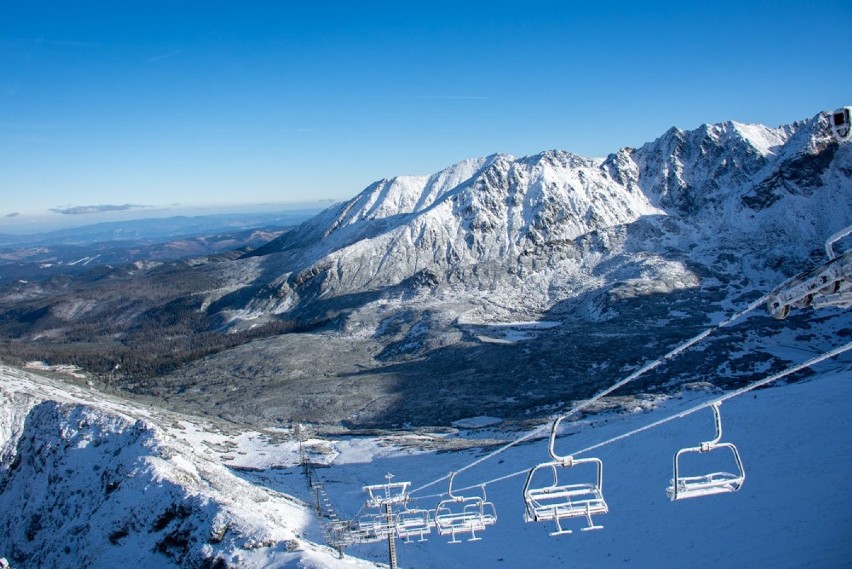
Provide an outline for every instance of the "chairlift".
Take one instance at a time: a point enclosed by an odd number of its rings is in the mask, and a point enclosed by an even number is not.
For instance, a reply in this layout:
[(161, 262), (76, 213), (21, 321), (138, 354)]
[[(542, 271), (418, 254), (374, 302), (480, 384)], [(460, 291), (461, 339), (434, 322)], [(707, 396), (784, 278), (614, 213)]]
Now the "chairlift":
[[(551, 429), (549, 452), (552, 460), (533, 467), (528, 473), (523, 492), (525, 507), (524, 518), (526, 522), (555, 522), (557, 529), (549, 534), (553, 536), (571, 534), (573, 530), (564, 528), (562, 523), (565, 519), (586, 517), (587, 525), (581, 531), (603, 529), (602, 525), (594, 523), (592, 516), (608, 513), (608, 506), (602, 494), (602, 460), (593, 457), (577, 459), (572, 456), (560, 456), (555, 451), (555, 441), (559, 425), (564, 417), (555, 420)], [(593, 482), (565, 482), (574, 478), (576, 471), (572, 468), (584, 464), (594, 465), (596, 472)], [(544, 485), (541, 481), (543, 477), (550, 481)]]
[(359, 541), (364, 543), (385, 540), (393, 531), (393, 525), (389, 524), (387, 515), (382, 513), (364, 514), (355, 525), (351, 532), (354, 538)]
[(369, 485), (363, 487), (363, 491), (368, 494), (368, 498), (365, 504), (366, 508), (380, 509), (384, 508), (386, 504), (405, 504), (408, 500), (408, 488), (411, 482), (400, 482), (392, 483), (393, 474), (388, 473), (385, 477), (388, 481), (383, 484)]
[(361, 540), (357, 527), (353, 527), (352, 523), (347, 520), (334, 520), (327, 526), (327, 538), (329, 543), (335, 546), (344, 547), (352, 545)]
[(831, 116), (831, 123), (833, 132), (838, 142), (845, 142), (851, 140), (850, 132), (852, 123), (850, 120), (850, 115), (852, 115), (852, 107), (841, 107), (833, 112)]
[(480, 487), (482, 494), (482, 501), (479, 509), (484, 525), (488, 526), (497, 523), (497, 516), (496, 509), (493, 502), (488, 501), (485, 485), (481, 485)]
[(425, 536), (429, 534), (434, 524), (431, 518), (431, 510), (424, 509), (416, 507), (410, 507), (406, 504), (406, 508), (398, 513), (396, 519), (396, 523), (397, 535), (407, 543), (411, 543), (411, 538), (417, 537), (419, 542), (427, 541)]
[[(675, 454), (673, 462), (673, 477), (667, 490), (667, 494), (671, 501), (684, 499), (739, 491), (745, 479), (745, 473), (740, 455), (734, 443), (720, 442), (722, 435), (722, 425), (720, 411), (720, 401), (712, 404), (715, 426), (715, 438), (710, 441), (701, 443), (695, 447), (683, 448)], [(687, 453), (698, 453), (705, 454), (726, 448), (732, 456), (737, 469), (736, 473), (720, 471), (702, 475), (686, 476), (682, 475), (680, 467), (681, 457)]]
[(482, 495), (458, 496), (453, 494), (452, 485), (456, 473), (452, 472), (449, 479), (448, 498), (438, 503), (434, 516), (434, 524), (439, 535), (451, 535), (450, 543), (461, 543), (457, 538), (459, 534), (471, 533), (468, 541), (477, 541), (482, 539), (475, 534), (498, 521), (493, 503), (487, 501), (485, 487), (481, 485)]
[(848, 307), (852, 305), (852, 249), (840, 255), (834, 249), (834, 244), (852, 233), (852, 226), (848, 226), (829, 237), (825, 244), (827, 260), (812, 270), (801, 273), (779, 285), (767, 298), (767, 309), (775, 319), (784, 319), (789, 314), (791, 307), (804, 307), (811, 306), (818, 308), (830, 306)]

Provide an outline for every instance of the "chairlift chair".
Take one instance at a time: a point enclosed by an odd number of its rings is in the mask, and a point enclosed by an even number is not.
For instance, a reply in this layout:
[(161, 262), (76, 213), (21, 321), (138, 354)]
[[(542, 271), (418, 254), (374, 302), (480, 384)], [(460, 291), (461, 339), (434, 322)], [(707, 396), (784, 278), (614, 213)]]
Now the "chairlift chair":
[(497, 522), (496, 512), (493, 503), (487, 501), (484, 485), (482, 488), (482, 495), (460, 496), (453, 494), (452, 485), (456, 472), (450, 474), (449, 483), (448, 498), (439, 502), (435, 510), (434, 519), (434, 525), (439, 535), (451, 535), (450, 543), (459, 543), (458, 534), (470, 533), (469, 541), (477, 541), (481, 539), (476, 533)]
[(405, 504), (408, 500), (408, 488), (411, 482), (391, 482), (392, 474), (386, 474), (387, 483), (381, 484), (369, 485), (363, 487), (363, 491), (368, 494), (368, 498), (365, 504), (367, 508), (379, 509), (383, 508), (386, 504)]
[[(721, 403), (717, 402), (712, 405), (714, 416), (716, 436), (713, 440), (701, 443), (697, 446), (681, 449), (675, 454), (673, 461), (673, 477), (667, 490), (667, 494), (671, 501), (684, 499), (739, 491), (745, 479), (745, 473), (740, 455), (735, 445), (727, 442), (720, 442), (722, 435), (722, 425), (719, 407)], [(680, 467), (681, 457), (687, 453), (699, 453), (704, 454), (726, 448), (731, 453), (737, 472), (716, 471), (708, 474), (687, 476), (682, 475)]]
[(335, 520), (328, 525), (327, 532), (328, 542), (333, 545), (343, 547), (352, 545), (360, 540), (360, 536), (358, 533), (357, 528), (353, 528), (351, 522), (347, 520)]
[(356, 526), (352, 531), (355, 538), (362, 542), (380, 541), (384, 539), (393, 532), (393, 525), (388, 523), (387, 515), (382, 513), (376, 513), (372, 514), (366, 514), (359, 518)]
[(397, 535), (407, 543), (410, 543), (412, 537), (418, 537), (419, 542), (427, 541), (425, 536), (431, 533), (431, 528), (435, 525), (431, 518), (431, 510), (406, 506), (406, 508), (398, 513), (396, 519), (396, 523)]
[(852, 233), (852, 225), (837, 232), (827, 240), (825, 245), (827, 260), (815, 268), (795, 276), (778, 286), (767, 298), (767, 309), (775, 319), (785, 319), (792, 307), (802, 307), (813, 306), (817, 308), (832, 306), (848, 307), (852, 305), (852, 250), (839, 255), (833, 249), (834, 244)]
[(850, 115), (852, 115), (852, 107), (841, 107), (833, 112), (831, 116), (831, 123), (833, 132), (838, 142), (844, 142), (849, 141), (852, 137), (849, 130), (852, 130), (852, 121), (850, 121)]
[[(577, 459), (572, 456), (560, 456), (555, 451), (555, 440), (559, 425), (564, 417), (560, 417), (554, 421), (551, 431), (549, 451), (552, 460), (533, 467), (528, 474), (523, 491), (525, 506), (524, 518), (526, 522), (555, 522), (557, 529), (549, 534), (554, 536), (574, 533), (573, 530), (564, 528), (562, 523), (565, 519), (586, 517), (587, 526), (580, 529), (584, 531), (603, 529), (602, 525), (594, 523), (592, 516), (608, 513), (608, 506), (602, 494), (602, 460), (593, 457)], [(566, 478), (574, 478), (575, 471), (570, 470), (581, 464), (595, 465), (596, 475), (593, 482), (565, 482)], [(543, 472), (550, 472), (549, 484), (542, 484)]]
[(468, 504), (465, 508), (466, 511), (471, 512), (475, 511), (479, 516), (484, 526), (489, 526), (495, 524), (497, 520), (496, 508), (492, 502), (488, 501), (485, 485), (480, 485), (481, 496), (477, 508), (473, 508), (474, 504)]

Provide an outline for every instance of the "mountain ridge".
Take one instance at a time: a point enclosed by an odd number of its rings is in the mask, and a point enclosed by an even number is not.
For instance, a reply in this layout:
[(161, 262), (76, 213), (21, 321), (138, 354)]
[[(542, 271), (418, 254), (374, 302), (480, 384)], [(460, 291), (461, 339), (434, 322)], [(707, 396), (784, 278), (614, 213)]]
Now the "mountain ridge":
[[(620, 370), (631, 368), (765, 294), (783, 280), (824, 259), (823, 240), (852, 221), (852, 145), (837, 145), (823, 114), (777, 129), (731, 121), (687, 131), (672, 129), (640, 148), (625, 148), (601, 160), (554, 149), (522, 158), (499, 154), (461, 162), (430, 176), (391, 178), (374, 183), (347, 202), (337, 204), (247, 255), (202, 259), (128, 271), (103, 269), (78, 280), (16, 284), (0, 290), (0, 329), (5, 348), (23, 362), (44, 358), (51, 364), (76, 364), (96, 374), (100, 381), (238, 421), (265, 424), (297, 420), (358, 426), (445, 425), (464, 417), (486, 414), (514, 420), (536, 419), (557, 403), (586, 397)], [(711, 348), (672, 364), (637, 389), (666, 389), (724, 365), (737, 371), (725, 385), (747, 380), (759, 369), (781, 368), (784, 359), (760, 349), (742, 349), (754, 329), (769, 340), (784, 328), (757, 314), (739, 329), (722, 332)], [(790, 316), (814, 345), (851, 327), (841, 310)]]
[[(686, 131), (674, 127), (638, 149), (624, 148), (600, 161), (556, 149), (520, 158), (500, 154), (464, 161), (425, 178), (405, 176), (378, 181), (353, 198), (322, 213), (286, 235), (249, 254), (257, 258), (285, 254), (260, 293), (246, 308), (246, 314), (282, 314), (297, 310), (302, 302), (363, 290), (395, 286), (410, 280), (445, 281), (454, 273), (468, 274), (475, 265), (498, 264), (508, 273), (521, 271), (521, 257), (535, 257), (542, 265), (553, 259), (554, 248), (570, 256), (567, 244), (589, 232), (608, 230), (651, 215), (668, 216), (705, 226), (714, 225), (698, 217), (723, 216), (738, 223), (737, 231), (746, 226), (749, 219), (785, 197), (814, 193), (837, 153), (824, 112), (810, 119), (775, 128), (729, 121)], [(837, 221), (828, 221), (826, 231), (839, 228)]]

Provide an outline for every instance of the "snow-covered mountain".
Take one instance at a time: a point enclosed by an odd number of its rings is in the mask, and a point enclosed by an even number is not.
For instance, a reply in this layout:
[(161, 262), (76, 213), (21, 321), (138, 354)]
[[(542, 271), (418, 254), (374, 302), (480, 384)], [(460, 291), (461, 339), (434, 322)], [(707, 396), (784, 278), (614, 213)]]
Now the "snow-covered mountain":
[[(461, 295), (501, 289), (517, 302), (540, 310), (573, 295), (601, 260), (579, 246), (584, 236), (613, 233), (639, 222), (668, 217), (679, 249), (692, 248), (706, 238), (716, 243), (741, 241), (744, 254), (775, 244), (779, 232), (787, 252), (802, 261), (829, 234), (851, 220), (849, 195), (852, 152), (833, 141), (825, 114), (778, 129), (730, 122), (684, 131), (674, 128), (639, 149), (625, 148), (601, 161), (553, 150), (521, 159), (502, 154), (463, 162), (428, 177), (399, 177), (375, 183), (351, 200), (335, 206), (252, 254), (265, 260), (255, 267), (252, 298), (243, 305), (217, 305), (237, 319), (265, 317), (299, 310), (314, 301), (405, 285), (442, 291), (446, 284)], [(621, 254), (619, 240), (606, 246), (605, 255)], [(651, 240), (634, 245), (659, 255)]]
[(415, 286), (433, 286), (449, 281), (471, 291), (486, 290), (502, 283), (519, 283), (542, 271), (559, 271), (561, 265), (573, 266), (578, 259), (570, 250), (571, 241), (591, 231), (626, 224), (646, 215), (662, 214), (642, 192), (613, 185), (599, 162), (563, 152), (551, 151), (520, 159), (498, 154), (481, 160), (463, 162), (427, 178), (400, 177), (376, 183), (349, 202), (340, 204), (254, 254), (278, 253), (270, 263), (280, 263), (283, 273), (269, 283), (249, 310), (254, 315), (258, 309), (278, 313), (295, 308), (306, 300), (331, 297), (355, 291), (378, 290), (408, 282)]
[[(0, 334), (17, 358), (78, 365), (126, 388), (233, 420), (265, 425), (297, 420), (363, 426), (436, 425), (483, 414), (515, 419), (543, 417), (553, 405), (583, 397), (613, 380), (614, 370), (637, 367), (683, 338), (764, 294), (788, 277), (824, 259), (823, 240), (852, 221), (852, 146), (834, 141), (825, 113), (779, 128), (728, 122), (687, 131), (672, 129), (640, 148), (624, 148), (601, 160), (555, 150), (519, 159), (501, 154), (461, 162), (431, 176), (404, 176), (376, 182), (349, 201), (334, 206), (241, 258), (195, 259), (153, 267), (143, 264), (90, 271), (78, 279), (13, 284), (0, 289)], [(649, 378), (648, 390), (690, 381), (721, 366), (733, 366), (741, 374), (728, 380), (731, 385), (753, 376), (754, 365), (781, 367), (785, 361), (762, 349), (743, 349), (745, 337), (764, 321), (720, 334), (715, 344), (664, 375)], [(815, 342), (847, 329), (848, 317), (830, 310), (821, 321), (800, 323)], [(761, 333), (768, 345), (781, 328), (770, 323)]]

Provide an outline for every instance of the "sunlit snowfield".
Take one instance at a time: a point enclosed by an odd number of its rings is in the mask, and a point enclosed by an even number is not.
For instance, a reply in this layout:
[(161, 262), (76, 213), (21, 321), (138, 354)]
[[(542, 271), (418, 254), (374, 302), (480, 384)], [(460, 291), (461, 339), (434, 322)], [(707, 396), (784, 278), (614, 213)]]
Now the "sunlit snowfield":
[[(852, 391), (848, 365), (841, 371), (832, 371), (799, 383), (751, 393), (722, 404), (723, 440), (736, 443), (746, 469), (746, 482), (738, 493), (670, 502), (664, 492), (672, 474), (672, 457), (679, 448), (714, 438), (712, 412), (707, 409), (599, 450), (596, 455), (604, 461), (604, 493), (611, 512), (594, 519), (606, 527), (601, 531), (577, 532), (586, 522), (577, 521), (573, 535), (549, 537), (553, 524), (523, 523), (522, 476), (487, 487), (487, 496), (497, 507), (498, 523), (480, 534), (482, 541), (451, 544), (433, 532), (426, 543), (401, 544), (398, 549), (401, 567), (696, 567), (846, 567), (852, 550), (852, 495), (847, 480), (852, 464), (852, 437), (847, 410)], [(482, 452), (379, 456), (387, 451), (368, 445), (346, 445), (331, 467), (317, 471), (340, 515), (356, 515), (364, 501), (362, 485), (382, 483), (387, 471), (417, 487), (474, 461)], [(597, 417), (570, 428), (560, 449), (569, 453), (673, 414), (715, 396), (704, 390), (673, 398), (652, 411)], [(456, 488), (487, 481), (548, 460), (544, 439), (514, 447), (494, 459), (457, 476)], [(302, 478), (292, 471), (268, 471), (247, 476), (252, 480), (311, 498), (304, 491)], [(387, 544), (383, 542), (350, 548), (347, 553), (387, 562)], [(446, 491), (446, 482), (420, 492), (424, 496)], [(419, 507), (435, 507), (438, 497), (418, 499)]]

